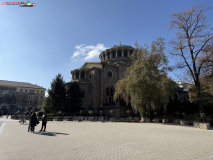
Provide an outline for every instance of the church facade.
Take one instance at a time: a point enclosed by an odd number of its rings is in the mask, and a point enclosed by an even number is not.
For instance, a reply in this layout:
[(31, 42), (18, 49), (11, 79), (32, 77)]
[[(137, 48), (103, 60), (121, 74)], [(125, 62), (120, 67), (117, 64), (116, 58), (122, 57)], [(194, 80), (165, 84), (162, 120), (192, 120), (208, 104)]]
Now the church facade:
[(129, 66), (133, 65), (133, 63), (129, 56), (134, 52), (134, 48), (130, 46), (119, 44), (121, 45), (116, 45), (100, 53), (99, 57), (101, 62), (87, 62), (81, 67), (77, 69), (71, 71), (72, 79), (70, 82), (66, 83), (67, 85), (70, 83), (75, 81), (79, 83), (81, 89), (84, 93), (83, 104), (84, 111), (87, 112), (91, 110), (95, 113), (100, 113), (100, 111), (104, 111), (105, 115), (110, 115), (110, 110), (114, 110), (114, 116), (119, 117), (120, 109), (118, 105), (113, 100), (114, 87), (115, 83), (117, 83), (119, 79), (124, 78), (124, 72)]
[(23, 112), (33, 110), (37, 111), (41, 109), (43, 102), (45, 98), (45, 88), (35, 85), (29, 83), (21, 82), (10, 81), (0, 80), (0, 111), (3, 111), (4, 114), (8, 114), (18, 112), (16, 111)]
[[(119, 44), (121, 45), (116, 45), (100, 53), (99, 57), (101, 62), (87, 62), (81, 67), (77, 69), (71, 71), (72, 79), (70, 82), (66, 83), (66, 86), (73, 82), (78, 82), (82, 91), (84, 92), (83, 103), (84, 112), (87, 112), (91, 110), (95, 113), (100, 113), (101, 110), (106, 115), (110, 116), (110, 110), (113, 110), (113, 116), (118, 118), (122, 115), (126, 114), (126, 107), (128, 107), (124, 101), (123, 103), (119, 102), (116, 104), (113, 100), (114, 86), (120, 79), (125, 78), (124, 73), (127, 69), (127, 68), (134, 64), (130, 56), (134, 51), (134, 48), (130, 46)], [(183, 91), (180, 87), (174, 89), (179, 100), (187, 98), (188, 93), (183, 92)]]

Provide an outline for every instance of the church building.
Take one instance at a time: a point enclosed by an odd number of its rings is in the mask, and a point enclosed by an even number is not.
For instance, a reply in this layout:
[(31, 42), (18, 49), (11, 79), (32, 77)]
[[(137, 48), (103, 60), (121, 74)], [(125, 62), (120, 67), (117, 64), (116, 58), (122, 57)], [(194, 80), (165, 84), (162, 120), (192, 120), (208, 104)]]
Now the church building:
[[(121, 101), (116, 104), (113, 100), (114, 89), (114, 85), (121, 79), (125, 77), (124, 73), (129, 66), (133, 65), (133, 61), (129, 56), (134, 52), (134, 48), (128, 45), (124, 45), (120, 44), (121, 45), (116, 45), (100, 53), (99, 57), (101, 62), (87, 62), (81, 67), (77, 69), (71, 71), (72, 79), (71, 81), (66, 83), (66, 86), (75, 81), (79, 83), (80, 87), (84, 94), (83, 99), (83, 104), (84, 112), (87, 112), (91, 110), (95, 113), (100, 113), (102, 110), (104, 114), (110, 116), (110, 110), (113, 110), (113, 116), (117, 117), (117, 118), (126, 113), (126, 103)], [(188, 93), (182, 89), (178, 87), (179, 88), (174, 88), (179, 100), (188, 100)]]
[(119, 44), (121, 45), (116, 45), (100, 53), (99, 57), (101, 62), (87, 62), (81, 67), (77, 69), (71, 71), (72, 79), (68, 84), (75, 81), (79, 83), (81, 89), (84, 93), (83, 104), (84, 112), (87, 112), (91, 110), (95, 113), (100, 113), (100, 111), (104, 111), (105, 115), (110, 115), (110, 110), (114, 110), (114, 116), (119, 117), (120, 111), (118, 104), (113, 101), (114, 85), (119, 79), (124, 78), (124, 72), (129, 66), (133, 65), (133, 63), (129, 56), (134, 52), (134, 48), (130, 46)]

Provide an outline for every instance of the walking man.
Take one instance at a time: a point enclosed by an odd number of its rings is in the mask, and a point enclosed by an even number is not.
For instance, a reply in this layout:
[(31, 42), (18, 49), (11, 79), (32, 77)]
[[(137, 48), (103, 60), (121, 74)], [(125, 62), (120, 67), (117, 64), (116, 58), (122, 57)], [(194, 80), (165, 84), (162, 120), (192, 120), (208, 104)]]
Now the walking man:
[(47, 121), (47, 115), (45, 111), (42, 118), (42, 127), (40, 131), (42, 131), (43, 127), (44, 127), (43, 133), (44, 131), (45, 133)]

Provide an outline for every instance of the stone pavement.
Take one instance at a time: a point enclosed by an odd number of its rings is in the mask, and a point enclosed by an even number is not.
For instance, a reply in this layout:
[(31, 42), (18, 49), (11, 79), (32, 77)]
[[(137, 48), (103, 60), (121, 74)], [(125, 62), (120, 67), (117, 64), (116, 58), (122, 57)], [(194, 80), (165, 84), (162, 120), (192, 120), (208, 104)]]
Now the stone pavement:
[(0, 135), (0, 160), (71, 160), (180, 160), (184, 159), (188, 160), (192, 159), (207, 160), (213, 159), (213, 130), (203, 130), (191, 127), (148, 123), (140, 123), (106, 122), (72, 122), (47, 122), (47, 132), (39, 132), (41, 126), (41, 122), (35, 129), (35, 133), (27, 132), (28, 124), (22, 125), (15, 121), (2, 118), (0, 120), (4, 126)]

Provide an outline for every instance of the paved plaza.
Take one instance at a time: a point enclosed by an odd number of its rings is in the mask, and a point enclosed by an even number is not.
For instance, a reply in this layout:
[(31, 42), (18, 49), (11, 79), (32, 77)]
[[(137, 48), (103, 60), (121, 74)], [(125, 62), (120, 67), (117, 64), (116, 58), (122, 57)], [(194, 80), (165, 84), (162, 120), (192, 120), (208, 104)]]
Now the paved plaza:
[(90, 122), (86, 121), (80, 122), (48, 122), (46, 132), (39, 132), (41, 126), (41, 122), (36, 128), (34, 133), (27, 132), (28, 124), (20, 125), (17, 120), (13, 120), (2, 118), (0, 118), (0, 160), (80, 160), (180, 160), (184, 159), (188, 160), (192, 159), (205, 160), (213, 160), (213, 130), (204, 130), (191, 127), (187, 127), (175, 125), (169, 125), (149, 123), (136, 123), (114, 122)]

